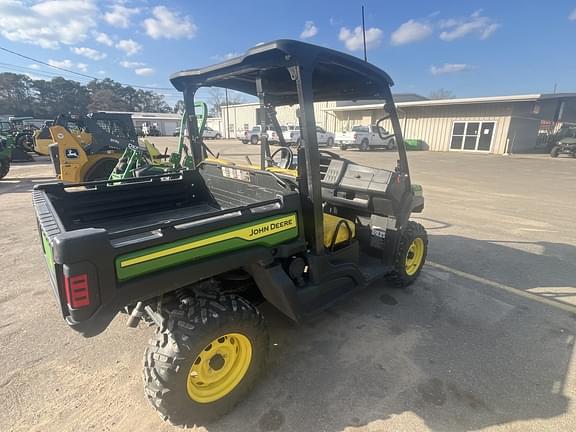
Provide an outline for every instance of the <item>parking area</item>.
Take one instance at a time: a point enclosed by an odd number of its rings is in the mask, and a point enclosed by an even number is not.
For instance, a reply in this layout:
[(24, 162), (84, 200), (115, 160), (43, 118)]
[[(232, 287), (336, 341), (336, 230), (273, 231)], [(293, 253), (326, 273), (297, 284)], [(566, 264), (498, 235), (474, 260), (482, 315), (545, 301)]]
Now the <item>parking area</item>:
[[(271, 328), (271, 362), (251, 395), (231, 413), (206, 429), (211, 432), (238, 431), (332, 431), (363, 432), (390, 431), (545, 431), (576, 430), (576, 360), (573, 356), (576, 318), (576, 164), (571, 158), (554, 159), (544, 156), (496, 156), (460, 153), (410, 152), (409, 156), (413, 182), (423, 185), (427, 208), (414, 218), (426, 226), (430, 237), (429, 261), (417, 283), (403, 291), (381, 282), (338, 304), (309, 323), (297, 325), (267, 305), (262, 308)], [(30, 192), (34, 184), (54, 179), (48, 158), (39, 158), (33, 163), (14, 164), (8, 176), (0, 182), (0, 251), (0, 365), (0, 431), (129, 431), (178, 431), (162, 421), (144, 399), (141, 379), (142, 355), (152, 328), (127, 329), (122, 315), (99, 337), (86, 340), (69, 329), (62, 320), (52, 294), (36, 230)], [(258, 147), (231, 141), (208, 141), (208, 146), (220, 157), (257, 162)], [(390, 151), (367, 152), (333, 150), (363, 164), (393, 168), (397, 155)], [(155, 138), (158, 148), (175, 147), (176, 138)]]

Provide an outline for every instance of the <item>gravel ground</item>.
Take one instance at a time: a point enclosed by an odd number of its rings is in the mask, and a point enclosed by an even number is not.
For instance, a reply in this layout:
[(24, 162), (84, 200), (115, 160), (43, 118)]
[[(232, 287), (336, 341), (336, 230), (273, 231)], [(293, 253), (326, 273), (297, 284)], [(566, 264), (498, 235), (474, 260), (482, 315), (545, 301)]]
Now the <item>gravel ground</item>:
[[(576, 160), (538, 156), (512, 157), (450, 153), (409, 153), (414, 181), (424, 186), (426, 210), (415, 219), (426, 225), (430, 235), (429, 262), (417, 283), (405, 291), (396, 290), (381, 282), (332, 308), (312, 322), (297, 326), (266, 304), (263, 310), (271, 326), (271, 362), (252, 394), (230, 414), (206, 430), (212, 431), (453, 431), (476, 430), (505, 431), (576, 431), (576, 411), (571, 401), (576, 391), (576, 365), (572, 356), (576, 319)], [(0, 223), (5, 234), (0, 238), (0, 365), (0, 431), (171, 431), (176, 429), (163, 423), (144, 399), (141, 378), (142, 354), (152, 329), (129, 330), (120, 316), (100, 337), (85, 340), (66, 327), (53, 298), (38, 241), (30, 193), (33, 184), (52, 179), (52, 168), (45, 157), (33, 163), (15, 164), (8, 177), (0, 182)], [(393, 153), (347, 151), (347, 157), (373, 166), (392, 167), (396, 158)], [(255, 155), (258, 148), (220, 140), (208, 144), (222, 155), (243, 160), (245, 153)], [(173, 138), (156, 138), (159, 147), (174, 146)]]

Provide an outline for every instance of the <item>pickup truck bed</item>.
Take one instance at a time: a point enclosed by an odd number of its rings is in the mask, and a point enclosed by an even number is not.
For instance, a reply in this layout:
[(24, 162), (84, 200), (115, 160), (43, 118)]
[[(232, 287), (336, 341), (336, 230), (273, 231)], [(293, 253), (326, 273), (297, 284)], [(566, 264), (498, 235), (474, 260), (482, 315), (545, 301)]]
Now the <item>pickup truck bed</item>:
[[(250, 172), (235, 168), (206, 163), (199, 170), (187, 172), (169, 179), (165, 176), (137, 179), (122, 184), (94, 183), (88, 187), (55, 183), (36, 186), (32, 196), (54, 291), (68, 324), (86, 335), (98, 334), (122, 307), (189, 285), (199, 280), (250, 264), (256, 259), (271, 259), (270, 247), (292, 242), (300, 243), (302, 231), (299, 227), (300, 202), (298, 194), (288, 185), (270, 173), (262, 171)], [(207, 259), (217, 254), (218, 260)]]

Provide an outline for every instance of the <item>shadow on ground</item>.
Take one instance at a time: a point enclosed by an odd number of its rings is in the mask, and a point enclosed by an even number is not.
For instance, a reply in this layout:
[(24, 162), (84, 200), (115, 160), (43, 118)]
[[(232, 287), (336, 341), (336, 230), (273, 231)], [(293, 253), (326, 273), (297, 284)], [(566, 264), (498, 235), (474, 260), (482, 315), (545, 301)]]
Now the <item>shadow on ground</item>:
[[(372, 430), (379, 420), (394, 421), (393, 416), (406, 415), (434, 430), (443, 431), (477, 430), (484, 427), (525, 420), (550, 419), (566, 412), (569, 400), (563, 393), (576, 330), (573, 314), (428, 267), (416, 284), (405, 290), (393, 289), (381, 282), (322, 314), (314, 322), (299, 326), (286, 320), (271, 308), (263, 309), (270, 322), (273, 343), (270, 368), (250, 396), (229, 415), (207, 429), (211, 432), (227, 431), (339, 431), (347, 427)], [(446, 265), (457, 266), (459, 259), (469, 265), (457, 267), (463, 272), (478, 267), (479, 258), (487, 256), (500, 263), (488, 272), (478, 271), (480, 275), (508, 282), (508, 276), (499, 275), (514, 266), (522, 264), (518, 272), (524, 275), (516, 284), (518, 288), (525, 289), (537, 286), (574, 286), (567, 273), (559, 271), (574, 254), (574, 246), (543, 243), (544, 255), (527, 252), (495, 242), (484, 242), (456, 236), (432, 235), (431, 250), (453, 251), (458, 260), (447, 260)], [(482, 265), (491, 266), (493, 261), (480, 261)], [(409, 424), (404, 417), (402, 429)]]

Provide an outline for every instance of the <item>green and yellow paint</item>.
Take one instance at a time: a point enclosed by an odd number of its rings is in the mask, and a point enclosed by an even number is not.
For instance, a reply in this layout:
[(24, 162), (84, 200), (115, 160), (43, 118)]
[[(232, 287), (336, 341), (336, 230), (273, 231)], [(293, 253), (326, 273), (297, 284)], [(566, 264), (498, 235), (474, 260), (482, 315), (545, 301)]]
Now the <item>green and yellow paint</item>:
[(291, 214), (261, 219), (257, 221), (211, 232), (211, 233), (192, 237), (175, 242), (145, 249), (120, 256), (116, 260), (116, 266), (117, 278), (122, 281), (185, 263), (224, 253), (238, 250), (254, 246), (263, 246), (270, 247), (280, 244), (298, 237), (298, 226), (296, 214)]

